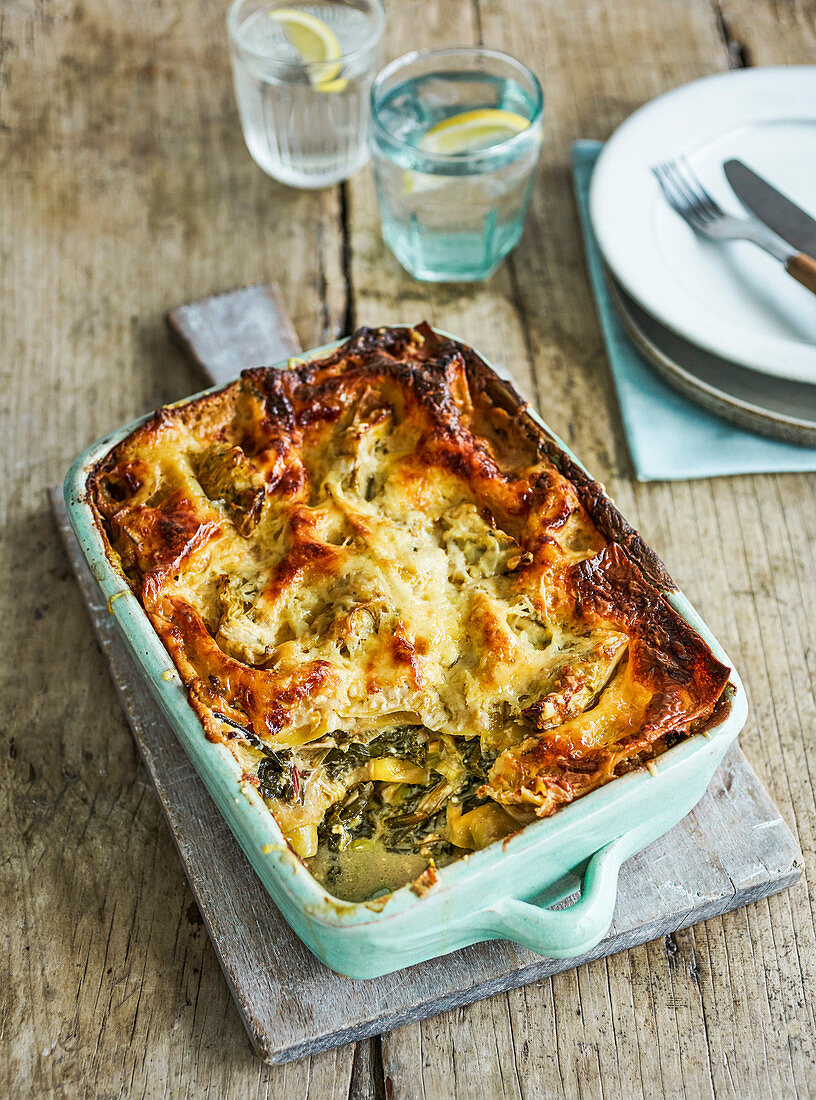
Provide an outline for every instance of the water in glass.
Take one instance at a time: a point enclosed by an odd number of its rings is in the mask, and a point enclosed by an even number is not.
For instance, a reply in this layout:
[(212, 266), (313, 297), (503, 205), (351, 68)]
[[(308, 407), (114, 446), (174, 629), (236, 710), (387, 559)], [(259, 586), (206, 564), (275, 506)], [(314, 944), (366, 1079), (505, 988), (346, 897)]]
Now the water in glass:
[(433, 281), (476, 280), (488, 276), (519, 241), (541, 142), (541, 118), (508, 141), (486, 138), (482, 148), (477, 140), (456, 156), (432, 156), (428, 135), (439, 130), (440, 123), (468, 112), (506, 111), (517, 118), (530, 119), (535, 112), (533, 99), (518, 82), (505, 76), (469, 71), (465, 72), (433, 72), (404, 80), (391, 88), (374, 107), (378, 122), (372, 136), (374, 166), (384, 239), (403, 265), (416, 277)]
[(234, 8), (230, 23), (234, 83), (245, 140), (252, 157), (265, 172), (284, 183), (301, 188), (316, 188), (332, 185), (348, 177), (367, 161), (368, 94), (377, 62), (381, 8), (364, 0), (359, 3), (325, 2), (286, 5), (286, 12), (294, 10), (323, 23), (339, 45), (340, 59), (306, 64), (291, 38), (285, 20), (273, 18), (271, 13), (282, 8), (279, 3), (244, 4), (244, 14)]

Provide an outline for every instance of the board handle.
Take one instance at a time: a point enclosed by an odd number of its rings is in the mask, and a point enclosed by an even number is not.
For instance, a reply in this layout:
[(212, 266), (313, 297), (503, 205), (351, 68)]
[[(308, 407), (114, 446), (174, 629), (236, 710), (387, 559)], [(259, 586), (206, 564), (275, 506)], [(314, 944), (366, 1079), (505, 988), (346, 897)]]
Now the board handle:
[(533, 903), (509, 897), (504, 898), (480, 912), (489, 916), (490, 931), (548, 958), (571, 958), (586, 953), (601, 940), (612, 922), (617, 896), (618, 874), (622, 863), (629, 853), (624, 836), (603, 847), (590, 858), (585, 871), (580, 899), (568, 908), (556, 910), (541, 907)]
[(180, 306), (168, 313), (166, 320), (170, 334), (212, 384), (223, 385), (232, 381), (245, 369), (276, 364), (299, 353), (301, 346), (285, 307), (279, 288), (273, 283), (248, 286)]

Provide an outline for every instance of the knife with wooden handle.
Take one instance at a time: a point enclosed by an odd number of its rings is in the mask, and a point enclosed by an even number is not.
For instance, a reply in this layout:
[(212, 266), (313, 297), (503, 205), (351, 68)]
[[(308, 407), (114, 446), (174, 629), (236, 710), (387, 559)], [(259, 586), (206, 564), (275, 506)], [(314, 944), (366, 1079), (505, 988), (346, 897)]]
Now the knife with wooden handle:
[(786, 267), (787, 272), (813, 293), (816, 294), (816, 261), (806, 254), (801, 252), (787, 260)]
[(786, 271), (809, 290), (816, 293), (816, 220), (799, 207), (746, 165), (737, 159), (732, 159), (724, 163), (723, 168), (729, 183), (740, 201), (758, 218), (794, 248), (800, 250), (785, 261)]

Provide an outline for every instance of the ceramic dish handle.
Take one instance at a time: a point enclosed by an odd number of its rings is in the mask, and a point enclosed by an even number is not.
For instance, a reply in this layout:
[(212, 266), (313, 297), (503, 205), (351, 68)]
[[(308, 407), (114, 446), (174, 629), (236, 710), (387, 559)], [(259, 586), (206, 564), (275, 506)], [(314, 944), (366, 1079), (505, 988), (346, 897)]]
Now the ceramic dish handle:
[(616, 902), (618, 874), (621, 864), (629, 853), (625, 845), (626, 837), (621, 837), (602, 848), (590, 858), (585, 872), (581, 897), (575, 904), (560, 910), (542, 908), (532, 903), (507, 897), (489, 907), (491, 930), (546, 957), (557, 958), (575, 957), (589, 950), (599, 942), (610, 926)]

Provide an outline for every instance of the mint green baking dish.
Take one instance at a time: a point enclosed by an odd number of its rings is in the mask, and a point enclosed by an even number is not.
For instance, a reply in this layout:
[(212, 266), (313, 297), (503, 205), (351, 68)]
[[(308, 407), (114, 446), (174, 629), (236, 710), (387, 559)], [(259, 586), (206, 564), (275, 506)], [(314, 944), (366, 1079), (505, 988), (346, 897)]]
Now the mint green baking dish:
[[(682, 819), (700, 799), (726, 751), (746, 722), (747, 702), (739, 677), (714, 637), (679, 590), (665, 593), (670, 604), (705, 640), (717, 658), (732, 669), (726, 690), (730, 703), (718, 724), (670, 749), (647, 768), (621, 777), (508, 839), (466, 856), (438, 872), (438, 882), (420, 897), (407, 886), (376, 902), (348, 903), (330, 896), (288, 847), (279, 828), (254, 788), (241, 780), (240, 768), (226, 747), (208, 742), (168, 653), (124, 579), (109, 560), (86, 498), (87, 477), (100, 459), (148, 417), (144, 417), (98, 440), (78, 457), (65, 477), (64, 494), (73, 529), (127, 644), (151, 690), (207, 788), (272, 899), (306, 945), (328, 967), (350, 978), (373, 978), (486, 939), (509, 939), (546, 957), (565, 958), (581, 955), (600, 941), (613, 919), (620, 865)], [(584, 469), (566, 445), (531, 411), (536, 422), (572, 461)], [(554, 910), (549, 907), (581, 888), (580, 899), (567, 908)], [(315, 358), (336, 347), (339, 341), (306, 354)], [(513, 383), (506, 373), (494, 367), (500, 378)]]

